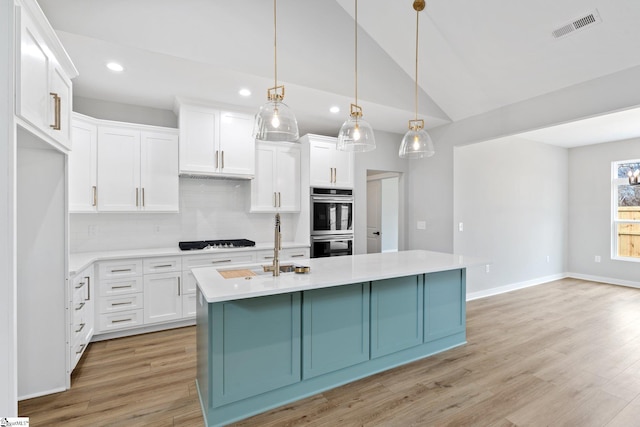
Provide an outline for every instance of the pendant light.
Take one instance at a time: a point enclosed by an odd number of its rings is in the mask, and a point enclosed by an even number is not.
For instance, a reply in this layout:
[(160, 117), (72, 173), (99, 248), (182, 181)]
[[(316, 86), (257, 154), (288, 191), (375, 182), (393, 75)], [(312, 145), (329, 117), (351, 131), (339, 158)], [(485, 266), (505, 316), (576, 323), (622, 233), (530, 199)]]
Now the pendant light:
[(289, 107), (282, 102), (285, 95), (285, 90), (284, 85), (278, 85), (277, 76), (277, 31), (276, 8), (276, 0), (273, 1), (274, 29), (274, 87), (267, 89), (267, 96), (268, 102), (261, 106), (259, 112), (256, 114), (253, 133), (255, 138), (259, 140), (270, 141), (297, 141), (299, 137), (298, 125), (295, 116)]
[(376, 148), (373, 130), (369, 124), (362, 119), (363, 114), (362, 109), (358, 104), (358, 68), (357, 42), (358, 26), (357, 22), (358, 10), (358, 0), (355, 0), (355, 15), (354, 19), (355, 25), (355, 103), (350, 105), (350, 116), (344, 123), (339, 132), (337, 145), (337, 149), (342, 151), (363, 152), (374, 150)]
[(418, 119), (418, 44), (419, 12), (426, 8), (425, 0), (414, 0), (413, 7), (416, 12), (416, 52), (415, 75), (415, 120), (409, 120), (409, 130), (404, 136), (399, 151), (399, 157), (404, 158), (419, 158), (430, 157), (435, 154), (433, 143), (430, 136), (424, 129), (424, 120)]

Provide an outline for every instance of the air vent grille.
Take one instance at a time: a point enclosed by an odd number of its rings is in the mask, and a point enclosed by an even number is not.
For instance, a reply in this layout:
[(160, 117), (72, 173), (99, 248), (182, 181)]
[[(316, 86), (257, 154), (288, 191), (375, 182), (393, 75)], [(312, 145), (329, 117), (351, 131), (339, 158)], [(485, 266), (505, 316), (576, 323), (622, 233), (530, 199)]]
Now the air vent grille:
[(556, 29), (552, 33), (553, 37), (557, 39), (565, 37), (579, 30), (581, 30), (594, 24), (602, 22), (597, 10), (595, 10), (589, 14), (573, 20), (569, 23), (562, 26)]

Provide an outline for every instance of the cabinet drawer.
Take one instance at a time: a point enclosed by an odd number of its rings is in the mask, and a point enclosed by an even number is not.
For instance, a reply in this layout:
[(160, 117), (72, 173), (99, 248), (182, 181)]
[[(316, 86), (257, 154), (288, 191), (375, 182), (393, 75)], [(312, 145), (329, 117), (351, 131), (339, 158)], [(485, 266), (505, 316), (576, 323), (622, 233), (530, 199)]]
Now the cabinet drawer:
[(88, 345), (88, 342), (81, 340), (77, 340), (74, 344), (71, 349), (72, 370), (75, 367), (82, 356)]
[(143, 294), (139, 293), (132, 294), (128, 294), (119, 296), (113, 296), (99, 299), (99, 313), (104, 314), (132, 310), (143, 309)]
[(142, 259), (133, 259), (131, 260), (123, 260), (100, 263), (98, 269), (100, 281), (114, 279), (137, 276), (142, 274)]
[(143, 309), (138, 310), (133, 310), (129, 311), (105, 314), (100, 314), (98, 318), (100, 332), (104, 332), (141, 326), (143, 325)]
[(112, 280), (100, 281), (99, 286), (101, 296), (111, 296), (134, 293), (143, 291), (143, 284), (142, 275), (137, 277), (134, 277), (117, 280)]
[(240, 253), (227, 253), (192, 256), (185, 257), (183, 260), (183, 266), (185, 270), (188, 270), (195, 267), (215, 266), (231, 264), (246, 263), (251, 263), (255, 262), (255, 252), (242, 252)]
[[(310, 257), (310, 252), (309, 248), (288, 248), (280, 251), (280, 260), (287, 260), (306, 259)], [(257, 252), (256, 257), (256, 262), (272, 261), (274, 256), (274, 250), (262, 250)]]
[(85, 316), (79, 315), (81, 316), (74, 316), (74, 322), (72, 326), (72, 342), (76, 343), (80, 341), (84, 341), (87, 335), (88, 330), (90, 326), (84, 317)]
[(181, 257), (163, 257), (161, 258), (149, 258), (143, 260), (143, 274), (162, 273), (178, 271), (182, 270), (181, 263)]

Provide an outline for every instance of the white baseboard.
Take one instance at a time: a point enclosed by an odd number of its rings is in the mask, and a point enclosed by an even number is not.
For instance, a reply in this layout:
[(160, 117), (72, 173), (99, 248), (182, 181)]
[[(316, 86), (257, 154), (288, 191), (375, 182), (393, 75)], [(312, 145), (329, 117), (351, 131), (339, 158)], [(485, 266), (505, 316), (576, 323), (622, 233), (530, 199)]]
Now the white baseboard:
[(567, 273), (546, 276), (512, 284), (475, 292), (468, 293), (466, 299), (468, 301), (492, 296), (538, 285), (561, 279), (568, 277)]
[(66, 391), (66, 388), (62, 387), (63, 388), (57, 388), (45, 391), (30, 394), (21, 396), (18, 396), (18, 401), (26, 400), (34, 398), (52, 394)]
[(597, 276), (568, 272), (570, 273), (566, 273), (566, 277), (584, 280), (604, 283), (623, 286), (636, 288), (640, 288), (640, 282), (636, 281), (632, 281), (612, 278)]
[(103, 333), (97, 333), (92, 337), (91, 342), (95, 342), (117, 338), (119, 338), (153, 332), (155, 332), (182, 327), (195, 325), (195, 318), (191, 318), (173, 322), (151, 325), (118, 331)]

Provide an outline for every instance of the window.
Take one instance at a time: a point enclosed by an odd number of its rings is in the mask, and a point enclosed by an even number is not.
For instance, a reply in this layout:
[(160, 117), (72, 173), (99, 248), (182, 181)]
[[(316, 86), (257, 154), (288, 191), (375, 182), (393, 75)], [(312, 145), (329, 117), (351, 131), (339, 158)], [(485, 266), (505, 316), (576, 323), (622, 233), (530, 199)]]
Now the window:
[(640, 261), (640, 185), (635, 183), (640, 183), (640, 159), (614, 162), (612, 166), (612, 236), (613, 241), (612, 250), (612, 258), (634, 261)]

